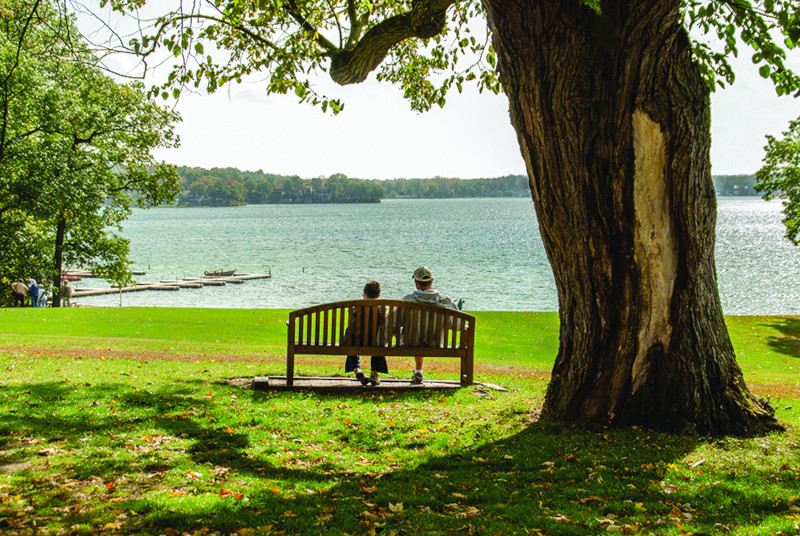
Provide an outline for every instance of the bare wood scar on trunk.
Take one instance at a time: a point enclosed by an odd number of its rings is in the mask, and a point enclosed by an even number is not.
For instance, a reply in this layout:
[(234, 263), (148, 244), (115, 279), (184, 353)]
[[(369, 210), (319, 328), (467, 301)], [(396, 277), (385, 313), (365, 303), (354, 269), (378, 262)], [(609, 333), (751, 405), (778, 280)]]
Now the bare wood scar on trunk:
[(644, 111), (638, 109), (633, 113), (634, 151), (635, 156), (634, 195), (636, 245), (634, 253), (635, 261), (640, 270), (641, 278), (639, 286), (639, 306), (644, 311), (638, 333), (638, 349), (632, 371), (632, 389), (634, 393), (646, 378), (648, 366), (647, 355), (654, 346), (661, 345), (664, 352), (668, 349), (672, 334), (670, 318), (671, 301), (677, 272), (677, 246), (675, 228), (665, 174), (666, 154), (666, 143), (660, 125), (652, 120)]

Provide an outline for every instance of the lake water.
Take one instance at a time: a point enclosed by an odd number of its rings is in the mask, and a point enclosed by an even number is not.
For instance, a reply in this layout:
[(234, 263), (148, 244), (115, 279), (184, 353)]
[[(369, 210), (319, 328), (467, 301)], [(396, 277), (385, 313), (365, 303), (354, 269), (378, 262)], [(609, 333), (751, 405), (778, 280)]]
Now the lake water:
[[(205, 270), (224, 268), (244, 273), (272, 273), (272, 278), (223, 287), (123, 293), (122, 306), (162, 306), (240, 308), (297, 308), (324, 302), (360, 298), (364, 282), (372, 278), (382, 283), (384, 298), (399, 298), (413, 290), (411, 274), (419, 264), (431, 267), (437, 289), (465, 301), (464, 310), (557, 311), (556, 288), (539, 233), (530, 199), (449, 199), (445, 200), (384, 200), (381, 204), (350, 205), (262, 205), (228, 208), (161, 208), (134, 212), (126, 223), (123, 235), (131, 240), (132, 269), (148, 272), (136, 279), (143, 282), (201, 276)], [(716, 257), (723, 308), (727, 314), (800, 314), (800, 250), (784, 239), (779, 202), (766, 202), (758, 198), (720, 198), (719, 202)], [(75, 302), (82, 305), (120, 306), (119, 294), (78, 298)], [(106, 287), (101, 280), (88, 279), (75, 283), (75, 287)]]

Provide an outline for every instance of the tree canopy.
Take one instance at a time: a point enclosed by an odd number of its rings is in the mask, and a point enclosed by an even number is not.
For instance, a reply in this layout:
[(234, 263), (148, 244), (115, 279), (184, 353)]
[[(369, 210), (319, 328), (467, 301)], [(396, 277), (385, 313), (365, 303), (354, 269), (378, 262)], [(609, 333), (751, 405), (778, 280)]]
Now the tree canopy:
[[(266, 0), (250, 2), (231, 0), (205, 0), (188, 4), (179, 1), (172, 8), (159, 4), (159, 13), (135, 34), (115, 35), (113, 49), (132, 53), (146, 59), (164, 49), (176, 60), (161, 87), (162, 96), (178, 95), (182, 87), (191, 87), (213, 92), (229, 82), (240, 82), (251, 74), (266, 75), (266, 93), (295, 93), (299, 99), (338, 112), (344, 104), (337, 99), (317, 93), (312, 82), (315, 73), (325, 72), (340, 85), (362, 82), (374, 71), (378, 80), (399, 84), (414, 109), (421, 110), (444, 104), (449, 89), (461, 90), (466, 83), (475, 83), (480, 90), (502, 91), (497, 74), (497, 57), (486, 26), (473, 22), (485, 16), (483, 4), (477, 0), (392, 0), (387, 2)], [(693, 53), (710, 88), (734, 83), (736, 74), (729, 60), (747, 52), (762, 77), (771, 79), (778, 94), (799, 94), (800, 78), (784, 64), (788, 53), (800, 44), (800, 14), (793, 0), (734, 1), (685, 0), (672, 2), (679, 8), (692, 41)], [(138, 10), (149, 3), (145, 0), (101, 0), (101, 4), (129, 15), (138, 15)], [(570, 0), (600, 15), (613, 3), (600, 0)]]
[(179, 116), (154, 104), (146, 95), (141, 85), (120, 85), (101, 72), (96, 59), (81, 40), (70, 17), (55, 3), (46, 1), (16, 0), (2, 3), (0, 35), (0, 108), (3, 112), (0, 127), (0, 228), (6, 245), (1, 274), (6, 278), (31, 277), (54, 285), (56, 298), (63, 264), (91, 267), (99, 274), (118, 282), (128, 279), (127, 242), (115, 233), (134, 205), (145, 207), (172, 200), (177, 192), (177, 175), (172, 167), (153, 160), (151, 149), (178, 143), (173, 128)]
[(786, 237), (795, 245), (800, 244), (800, 119), (790, 122), (789, 128), (785, 131), (780, 139), (773, 136), (767, 136), (766, 155), (761, 169), (757, 172), (755, 189), (761, 193), (766, 200), (777, 198), (783, 199), (783, 221), (786, 227)]

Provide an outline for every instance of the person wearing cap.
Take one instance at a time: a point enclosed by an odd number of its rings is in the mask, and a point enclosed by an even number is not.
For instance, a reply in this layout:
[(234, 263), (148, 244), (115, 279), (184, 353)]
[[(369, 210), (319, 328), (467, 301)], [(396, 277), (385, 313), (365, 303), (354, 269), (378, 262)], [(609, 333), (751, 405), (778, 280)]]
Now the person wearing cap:
[[(441, 293), (432, 288), (433, 280), (431, 270), (425, 266), (421, 266), (414, 271), (413, 275), (413, 279), (415, 283), (416, 289), (413, 293), (404, 296), (403, 300), (406, 301), (431, 304), (456, 310), (458, 310), (458, 307), (451, 297)], [(415, 368), (412, 374), (412, 384), (421, 384), (423, 380), (423, 362), (424, 358), (420, 356), (415, 356)]]

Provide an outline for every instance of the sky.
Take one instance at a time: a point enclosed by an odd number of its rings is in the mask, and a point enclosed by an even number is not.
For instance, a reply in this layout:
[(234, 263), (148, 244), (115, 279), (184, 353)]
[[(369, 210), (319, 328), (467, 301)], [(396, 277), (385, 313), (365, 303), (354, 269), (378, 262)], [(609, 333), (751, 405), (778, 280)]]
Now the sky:
[[(184, 94), (176, 107), (184, 120), (177, 128), (182, 141), (180, 148), (156, 151), (156, 157), (173, 164), (208, 168), (227, 167), (310, 178), (342, 173), (350, 177), (372, 179), (442, 177), (473, 178), (526, 173), (509, 115), (506, 97), (466, 88), (463, 94), (452, 91), (445, 107), (422, 113), (411, 111), (400, 90), (388, 84), (375, 82), (374, 77), (361, 85), (342, 88), (330, 84), (330, 95), (339, 96), (345, 103), (345, 111), (335, 116), (310, 105), (298, 103), (294, 96), (268, 95), (258, 82), (232, 86), (211, 94)], [(754, 173), (760, 166), (767, 134), (778, 136), (787, 129), (789, 121), (800, 117), (800, 99), (777, 97), (770, 82), (760, 78), (752, 67), (741, 65), (735, 85), (712, 94), (712, 173), (716, 175)]]
[[(372, 179), (446, 177), (466, 178), (495, 177), (511, 174), (525, 174), (525, 168), (508, 114), (508, 104), (505, 95), (481, 94), (471, 85), (461, 94), (451, 90), (446, 106), (423, 113), (412, 111), (400, 90), (386, 83), (376, 82), (374, 72), (365, 83), (341, 88), (326, 78), (318, 80), (317, 91), (343, 100), (346, 109), (336, 116), (307, 104), (300, 104), (293, 95), (266, 95), (265, 84), (257, 81), (222, 88), (215, 94), (183, 94), (176, 107), (184, 119), (177, 129), (182, 141), (179, 148), (157, 150), (154, 156), (171, 164), (208, 168), (225, 167), (310, 178), (342, 173), (350, 177)], [(800, 117), (800, 99), (777, 97), (770, 82), (761, 78), (747, 59), (736, 60), (737, 83), (712, 95), (712, 174), (752, 174), (760, 168), (766, 134), (780, 136), (791, 120)], [(800, 49), (796, 49), (787, 64), (800, 73)]]
[(460, 95), (454, 91), (445, 107), (421, 113), (411, 110), (401, 91), (387, 84), (371, 79), (360, 85), (341, 88), (331, 83), (328, 95), (340, 97), (346, 106), (338, 115), (323, 112), (317, 107), (299, 103), (293, 95), (267, 95), (262, 86), (255, 83), (230, 87), (212, 95), (183, 95), (177, 107), (184, 120), (178, 129), (181, 138), (181, 148), (155, 153), (173, 164), (206, 167), (234, 167), (309, 178), (341, 173), (353, 178), (419, 178), (439, 176), (465, 178), (490, 177), (526, 173), (514, 132), (510, 124), (507, 98), (470, 88)]

